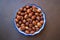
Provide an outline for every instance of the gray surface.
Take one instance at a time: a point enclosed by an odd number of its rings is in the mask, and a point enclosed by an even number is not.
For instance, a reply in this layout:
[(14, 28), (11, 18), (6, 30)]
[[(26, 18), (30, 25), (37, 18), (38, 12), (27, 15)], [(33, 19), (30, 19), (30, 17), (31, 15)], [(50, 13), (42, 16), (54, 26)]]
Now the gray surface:
[[(35, 1), (27, 0), (0, 0), (0, 40), (60, 40), (60, 17), (59, 19), (60, 15), (60, 1), (58, 0), (38, 0), (34, 2)], [(30, 4), (33, 3), (37, 4), (42, 7), (42, 8), (46, 15), (47, 22), (45, 27), (44, 30), (40, 31), (42, 32), (34, 36), (28, 37), (22, 35), (18, 33), (14, 27), (14, 26), (11, 20), (13, 16), (13, 15), (17, 8), (18, 9), (20, 7), (21, 7), (26, 4), (27, 4), (30, 3)]]

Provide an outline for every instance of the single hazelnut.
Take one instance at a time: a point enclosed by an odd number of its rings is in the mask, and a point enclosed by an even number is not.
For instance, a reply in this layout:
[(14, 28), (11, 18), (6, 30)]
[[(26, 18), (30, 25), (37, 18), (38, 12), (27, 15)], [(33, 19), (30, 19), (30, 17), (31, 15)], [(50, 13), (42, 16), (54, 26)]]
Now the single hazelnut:
[(30, 31), (33, 29), (31, 28), (27, 29)]
[(21, 20), (23, 20), (23, 16), (21, 16)]
[(27, 6), (26, 4), (26, 8), (29, 8), (28, 4)]
[(35, 12), (36, 12), (36, 11), (35, 7), (32, 11)]
[(21, 11), (24, 9), (22, 8), (18, 9)]
[(32, 11), (29, 9), (27, 9), (27, 13), (30, 13)]
[(40, 15), (38, 14), (40, 13), (35, 13), (36, 16)]
[(26, 26), (23, 24), (21, 24), (21, 26)]
[(18, 22), (18, 19), (16, 17), (15, 22)]
[(33, 12), (29, 12), (33, 15), (36, 13)]
[(24, 13), (27, 14), (27, 12)]
[(37, 8), (37, 12), (41, 13), (40, 12), (42, 11), (38, 9)]
[(32, 17), (32, 13), (29, 13), (29, 17)]
[(29, 29), (28, 25), (27, 27), (26, 25), (25, 29)]
[(31, 27), (33, 28), (31, 29), (35, 31), (37, 29), (35, 27)]
[(28, 17), (27, 13), (24, 17), (26, 20)]
[(42, 21), (43, 17), (43, 16), (41, 16), (40, 18)]
[(30, 23), (26, 22), (25, 25), (28, 26), (29, 24)]
[(31, 17), (29, 21), (32, 22), (32, 21)]
[(36, 24), (37, 23), (40, 21), (36, 20)]
[(18, 11), (17, 14), (20, 15), (21, 13), (22, 12)]
[(33, 27), (33, 25), (31, 24), (29, 24), (29, 27)]
[(30, 18), (28, 18), (27, 20), (29, 23), (30, 19)]
[(35, 18), (38, 20), (40, 20), (40, 17), (38, 16)]
[(19, 25), (20, 24), (23, 22), (19, 21)]
[(32, 19), (35, 19), (36, 18), (35, 14), (33, 17), (32, 15)]
[(20, 30), (24, 31), (22, 30), (25, 30), (25, 26), (21, 26), (20, 29)]
[(43, 16), (41, 12), (39, 15), (39, 16)]
[(26, 23), (26, 20), (24, 18), (23, 23)]
[(21, 16), (17, 15), (17, 19), (20, 20), (21, 18)]
[(22, 16), (26, 14), (25, 13), (21, 13)]
[(32, 19), (30, 18), (29, 17), (26, 21), (30, 23), (32, 23)]
[(36, 24), (35, 27), (38, 27)]
[(37, 24), (38, 27), (41, 27), (41, 23), (39, 21)]
[(20, 25), (17, 23), (18, 24), (16, 24), (19, 29)]
[(37, 31), (40, 29), (37, 27), (36, 30)]
[(32, 8), (36, 8), (37, 7), (33, 5)]
[(28, 34), (30, 33), (29, 30), (25, 30), (25, 33)]
[(45, 21), (41, 20), (40, 23), (43, 24), (44, 22)]
[(36, 31), (31, 30), (33, 31), (30, 31), (31, 35), (32, 34)]
[(30, 10), (33, 10), (33, 8), (30, 8)]
[(31, 22), (34, 24), (32, 25), (36, 25), (37, 24), (36, 21)]
[(25, 11), (26, 11), (26, 8), (22, 9)]

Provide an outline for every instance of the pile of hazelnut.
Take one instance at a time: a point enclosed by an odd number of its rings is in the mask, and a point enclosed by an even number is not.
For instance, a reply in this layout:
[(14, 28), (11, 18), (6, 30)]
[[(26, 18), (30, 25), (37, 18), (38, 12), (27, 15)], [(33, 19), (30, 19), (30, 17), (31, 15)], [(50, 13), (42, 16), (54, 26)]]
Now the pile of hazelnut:
[(22, 31), (27, 34), (32, 34), (36, 32), (36, 31), (40, 31), (39, 30), (43, 24), (44, 23), (42, 11), (35, 6), (33, 5), (31, 6), (27, 5), (23, 6), (25, 7), (20, 8), (16, 14), (15, 21), (18, 28)]

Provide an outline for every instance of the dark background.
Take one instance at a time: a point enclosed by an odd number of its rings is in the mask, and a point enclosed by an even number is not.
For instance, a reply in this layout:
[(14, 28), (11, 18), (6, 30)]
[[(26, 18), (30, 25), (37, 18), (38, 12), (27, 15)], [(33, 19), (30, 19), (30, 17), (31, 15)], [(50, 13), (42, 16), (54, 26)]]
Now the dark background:
[[(60, 40), (60, 0), (0, 0), (0, 40)], [(25, 5), (28, 4), (38, 4), (38, 6), (41, 6), (46, 15), (46, 18), (47, 22), (45, 27), (44, 30), (43, 30), (38, 34), (34, 36), (27, 36), (27, 37), (22, 35), (15, 30), (17, 29), (15, 29), (12, 21), (11, 21), (14, 13), (16, 10), (17, 9), (20, 7), (23, 7), (21, 6)]]

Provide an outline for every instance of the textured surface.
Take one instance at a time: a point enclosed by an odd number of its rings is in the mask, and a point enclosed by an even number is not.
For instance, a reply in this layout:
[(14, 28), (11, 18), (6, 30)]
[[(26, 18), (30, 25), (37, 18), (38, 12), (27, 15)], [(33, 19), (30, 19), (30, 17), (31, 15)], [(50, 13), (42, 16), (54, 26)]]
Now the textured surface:
[[(60, 30), (59, 32), (60, 28), (60, 0), (39, 0), (35, 1), (35, 0), (34, 1), (30, 0), (0, 0), (0, 40), (60, 40)], [(16, 9), (19, 9), (17, 8), (24, 6), (22, 5), (30, 4), (34, 4), (32, 3), (37, 4), (42, 7), (42, 8), (46, 15), (47, 22), (45, 27), (44, 30), (40, 31), (42, 32), (38, 34), (37, 35), (28, 37), (27, 35), (27, 37), (22, 35), (18, 33), (14, 27), (14, 26), (11, 20), (12, 20), (13, 14), (15, 13)]]

